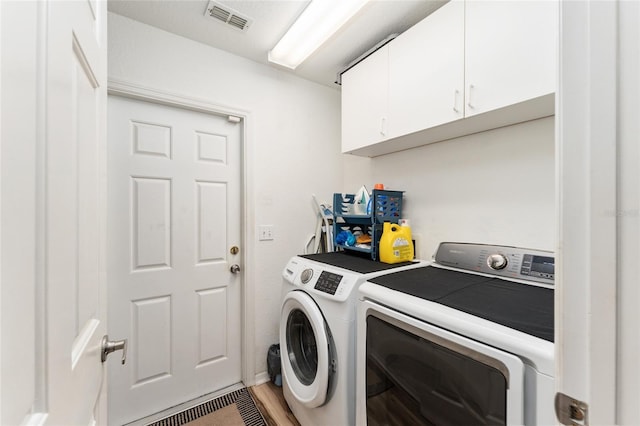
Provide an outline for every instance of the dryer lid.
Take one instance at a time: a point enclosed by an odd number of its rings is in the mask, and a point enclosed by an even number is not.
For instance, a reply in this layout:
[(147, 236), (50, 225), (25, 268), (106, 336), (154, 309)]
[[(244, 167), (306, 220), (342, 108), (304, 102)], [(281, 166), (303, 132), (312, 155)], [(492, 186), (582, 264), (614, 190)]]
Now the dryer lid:
[(370, 279), (371, 283), (383, 286), (399, 292), (437, 303), (493, 322), (550, 342), (554, 342), (554, 289), (519, 284), (503, 279), (438, 268), (434, 266), (426, 266)]

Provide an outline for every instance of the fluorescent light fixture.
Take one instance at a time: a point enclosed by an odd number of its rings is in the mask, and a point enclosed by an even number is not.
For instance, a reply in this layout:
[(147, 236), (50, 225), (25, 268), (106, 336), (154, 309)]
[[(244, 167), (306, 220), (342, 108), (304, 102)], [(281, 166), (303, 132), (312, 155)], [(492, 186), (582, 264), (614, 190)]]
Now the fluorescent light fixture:
[(269, 61), (291, 69), (295, 69), (299, 65), (324, 43), (359, 11), (369, 0), (312, 0), (295, 22), (272, 50), (268, 54)]

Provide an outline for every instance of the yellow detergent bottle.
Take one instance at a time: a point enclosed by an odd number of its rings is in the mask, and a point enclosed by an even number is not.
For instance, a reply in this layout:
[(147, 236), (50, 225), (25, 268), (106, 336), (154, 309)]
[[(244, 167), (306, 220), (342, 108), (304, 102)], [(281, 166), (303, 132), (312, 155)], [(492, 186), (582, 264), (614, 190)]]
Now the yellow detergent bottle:
[(379, 261), (390, 264), (411, 261), (414, 257), (414, 249), (411, 234), (411, 230), (409, 226), (402, 226), (388, 222), (384, 222), (383, 227), (383, 232), (379, 242)]

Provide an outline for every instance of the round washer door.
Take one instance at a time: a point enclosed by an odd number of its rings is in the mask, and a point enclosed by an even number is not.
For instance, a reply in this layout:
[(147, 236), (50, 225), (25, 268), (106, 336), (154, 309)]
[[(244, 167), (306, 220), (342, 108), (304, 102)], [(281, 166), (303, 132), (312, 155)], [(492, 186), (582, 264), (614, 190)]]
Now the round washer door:
[(322, 313), (312, 298), (307, 294), (301, 291), (291, 291), (285, 295), (282, 307), (280, 329), (280, 341), (282, 366), (285, 382), (294, 397), (303, 405), (310, 408), (314, 408), (324, 404), (327, 396), (331, 371), (330, 366), (330, 340)]

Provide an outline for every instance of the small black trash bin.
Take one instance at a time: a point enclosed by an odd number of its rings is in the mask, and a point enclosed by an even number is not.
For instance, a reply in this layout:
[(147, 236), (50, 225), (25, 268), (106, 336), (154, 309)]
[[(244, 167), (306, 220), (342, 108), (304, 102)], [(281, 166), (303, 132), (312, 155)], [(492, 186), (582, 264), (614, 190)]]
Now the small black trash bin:
[(271, 381), (277, 386), (282, 386), (281, 369), (281, 365), (280, 344), (274, 344), (269, 347), (267, 358), (267, 371), (269, 375)]

